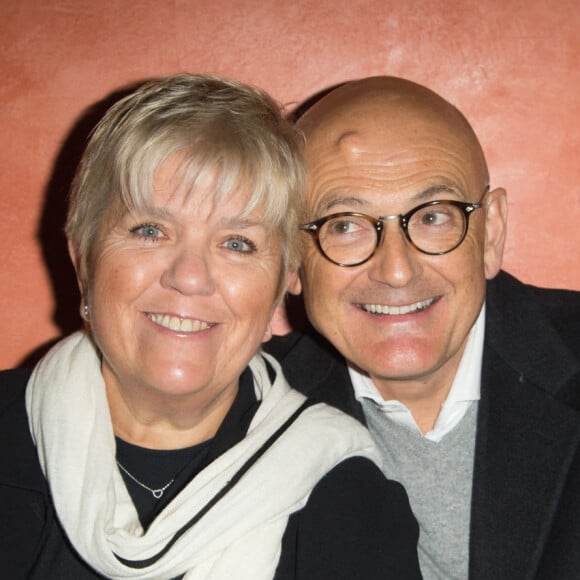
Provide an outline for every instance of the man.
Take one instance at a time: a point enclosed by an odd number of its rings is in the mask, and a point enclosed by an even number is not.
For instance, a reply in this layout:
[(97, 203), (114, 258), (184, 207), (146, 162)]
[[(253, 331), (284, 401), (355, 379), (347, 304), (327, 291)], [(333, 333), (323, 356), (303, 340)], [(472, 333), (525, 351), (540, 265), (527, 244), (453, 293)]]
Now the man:
[(425, 579), (580, 579), (580, 294), (572, 292), (542, 290), (522, 284), (500, 270), (506, 230), (507, 204), (505, 190), (491, 186), (484, 154), (468, 122), (453, 106), (426, 88), (398, 78), (378, 77), (347, 83), (323, 97), (298, 121), (306, 137), (306, 158), (309, 180), (305, 206), (302, 282), (305, 310), (314, 328), (324, 337), (293, 334), (272, 340), (267, 348), (282, 360), (289, 380), (300, 390), (349, 412), (367, 425), (383, 453), (385, 474), (405, 484), (421, 529), (419, 556)]

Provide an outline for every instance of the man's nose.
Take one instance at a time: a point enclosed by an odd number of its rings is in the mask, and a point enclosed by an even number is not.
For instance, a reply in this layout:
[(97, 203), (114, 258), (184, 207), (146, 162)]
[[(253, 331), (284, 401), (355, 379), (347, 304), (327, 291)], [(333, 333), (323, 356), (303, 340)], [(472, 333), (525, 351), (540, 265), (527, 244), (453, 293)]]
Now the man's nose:
[(208, 295), (212, 294), (215, 289), (215, 283), (209, 256), (207, 252), (190, 246), (183, 246), (174, 248), (165, 266), (161, 279), (161, 285), (166, 288), (171, 288), (185, 295), (197, 294)]
[(383, 224), (383, 230), (381, 240), (373, 256), (369, 262), (369, 277), (373, 280), (395, 287), (403, 287), (421, 271), (421, 267), (416, 251), (407, 239), (401, 227), (398, 219), (386, 219)]

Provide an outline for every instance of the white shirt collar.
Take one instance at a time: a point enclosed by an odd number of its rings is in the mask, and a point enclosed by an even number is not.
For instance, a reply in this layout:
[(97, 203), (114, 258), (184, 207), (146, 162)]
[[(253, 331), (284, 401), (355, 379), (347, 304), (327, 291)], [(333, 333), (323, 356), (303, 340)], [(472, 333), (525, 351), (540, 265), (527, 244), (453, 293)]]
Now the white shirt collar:
[[(433, 430), (423, 435), (428, 439), (438, 442), (458, 424), (473, 401), (478, 401), (480, 397), (481, 381), (481, 371), (483, 352), (485, 320), (485, 304), (471, 330), (455, 377), (447, 397), (443, 404)], [(393, 400), (384, 400), (368, 375), (362, 373), (348, 364), (349, 373), (357, 400), (368, 399), (372, 400), (385, 415), (395, 422), (420, 431), (412, 415), (407, 407), (399, 401)]]

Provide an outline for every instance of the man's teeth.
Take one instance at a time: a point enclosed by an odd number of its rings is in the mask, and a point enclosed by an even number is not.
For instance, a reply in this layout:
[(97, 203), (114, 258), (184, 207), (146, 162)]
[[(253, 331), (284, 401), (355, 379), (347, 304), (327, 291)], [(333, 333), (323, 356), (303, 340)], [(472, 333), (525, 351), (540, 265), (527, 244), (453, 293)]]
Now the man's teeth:
[(373, 314), (394, 315), (402, 315), (423, 310), (432, 304), (435, 300), (433, 297), (432, 298), (412, 304), (401, 306), (392, 306), (373, 304), (362, 304), (361, 307), (364, 310)]
[(182, 318), (165, 314), (148, 314), (148, 317), (156, 324), (174, 331), (192, 333), (210, 328), (211, 324), (197, 320), (186, 318)]

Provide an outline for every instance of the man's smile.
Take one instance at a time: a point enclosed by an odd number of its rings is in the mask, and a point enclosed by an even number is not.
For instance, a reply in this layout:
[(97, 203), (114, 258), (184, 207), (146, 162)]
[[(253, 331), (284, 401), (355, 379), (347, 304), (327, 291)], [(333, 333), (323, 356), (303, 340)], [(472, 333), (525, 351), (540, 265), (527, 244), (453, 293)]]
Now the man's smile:
[(435, 297), (406, 305), (396, 306), (392, 306), (377, 304), (359, 304), (359, 307), (363, 310), (372, 314), (391, 315), (403, 315), (424, 310), (434, 303), (439, 298)]

